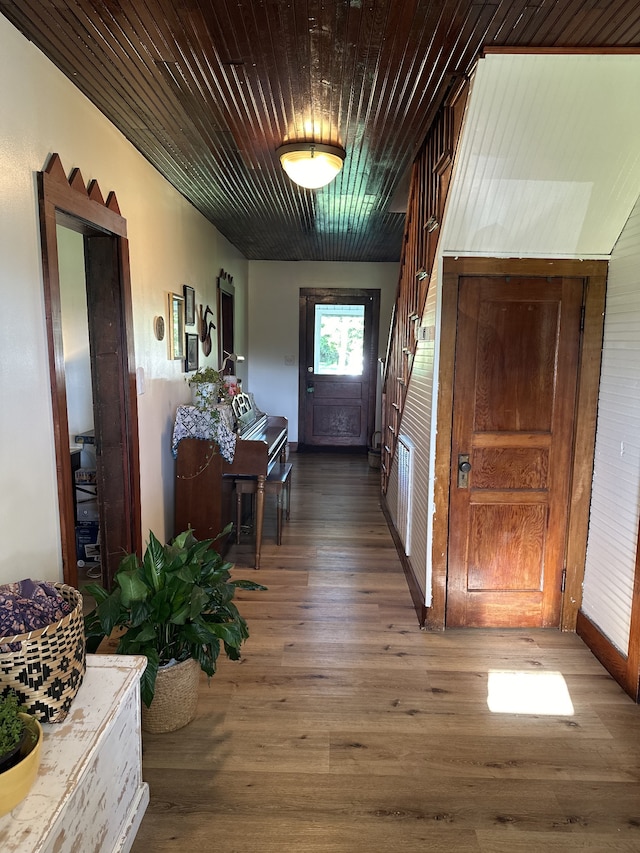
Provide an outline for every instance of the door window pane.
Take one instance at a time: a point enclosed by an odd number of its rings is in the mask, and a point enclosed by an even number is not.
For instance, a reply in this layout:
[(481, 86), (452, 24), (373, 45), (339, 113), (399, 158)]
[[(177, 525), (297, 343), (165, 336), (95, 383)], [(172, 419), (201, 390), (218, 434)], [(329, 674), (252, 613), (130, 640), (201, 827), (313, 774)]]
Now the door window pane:
[(363, 370), (364, 342), (364, 305), (315, 305), (314, 373), (336, 375), (361, 375)]

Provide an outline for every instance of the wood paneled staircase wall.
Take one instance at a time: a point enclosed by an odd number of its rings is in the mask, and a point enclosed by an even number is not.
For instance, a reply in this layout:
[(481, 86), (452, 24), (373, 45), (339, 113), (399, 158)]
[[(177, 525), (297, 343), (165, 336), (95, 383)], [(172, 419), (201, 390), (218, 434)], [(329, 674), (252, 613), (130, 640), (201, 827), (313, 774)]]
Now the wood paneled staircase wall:
[(424, 311), (450, 180), (455, 151), (460, 133), (468, 89), (467, 80), (452, 86), (442, 106), (437, 113), (425, 142), (414, 161), (411, 178), (398, 285), (386, 354), (382, 396), (382, 435), (381, 460), (382, 492), (386, 494), (397, 442), (418, 339), (419, 324)]

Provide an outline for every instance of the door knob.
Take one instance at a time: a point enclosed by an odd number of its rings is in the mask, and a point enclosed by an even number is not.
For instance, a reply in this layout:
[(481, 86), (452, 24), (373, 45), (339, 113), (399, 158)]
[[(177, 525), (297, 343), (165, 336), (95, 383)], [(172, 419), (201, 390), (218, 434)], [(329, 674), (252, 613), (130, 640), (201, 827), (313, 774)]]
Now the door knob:
[(465, 489), (469, 488), (469, 473), (472, 467), (470, 463), (468, 454), (459, 454), (458, 459), (458, 473), (457, 482), (458, 488)]

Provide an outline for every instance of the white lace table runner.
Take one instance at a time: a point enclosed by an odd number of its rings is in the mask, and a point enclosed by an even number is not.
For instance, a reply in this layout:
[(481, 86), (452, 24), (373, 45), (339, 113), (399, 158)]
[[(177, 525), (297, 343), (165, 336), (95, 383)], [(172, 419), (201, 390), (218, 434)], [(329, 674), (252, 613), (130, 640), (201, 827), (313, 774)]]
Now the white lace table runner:
[(220, 413), (218, 418), (214, 418), (211, 412), (202, 410), (192, 406), (178, 406), (176, 413), (172, 441), (172, 455), (176, 457), (179, 442), (185, 438), (193, 438), (216, 441), (221, 455), (228, 462), (232, 462), (235, 454), (236, 436), (233, 430), (233, 422), (230, 407), (226, 406), (221, 406), (216, 410)]

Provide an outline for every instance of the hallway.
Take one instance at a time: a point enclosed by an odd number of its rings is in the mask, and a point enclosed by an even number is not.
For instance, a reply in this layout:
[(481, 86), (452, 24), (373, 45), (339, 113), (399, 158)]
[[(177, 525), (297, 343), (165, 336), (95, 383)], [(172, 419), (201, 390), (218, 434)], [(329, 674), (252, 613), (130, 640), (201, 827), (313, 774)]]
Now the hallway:
[(275, 545), (275, 521), (268, 507), (260, 572), (252, 571), (250, 537), (229, 552), (239, 575), (266, 584), (267, 592), (240, 592), (239, 605), (251, 632), (241, 663), (222, 660), (209, 686), (203, 676), (197, 720), (176, 733), (143, 736), (143, 776), (150, 783), (151, 801), (133, 848), (134, 853), (173, 851), (215, 853), (417, 853), (422, 850), (455, 853), (567, 853), (571, 851), (640, 851), (640, 709), (628, 698), (576, 636), (555, 631), (453, 630), (438, 634), (420, 631), (399, 561), (379, 505), (379, 471), (369, 468), (365, 455), (293, 454), (292, 508), (280, 548)]

